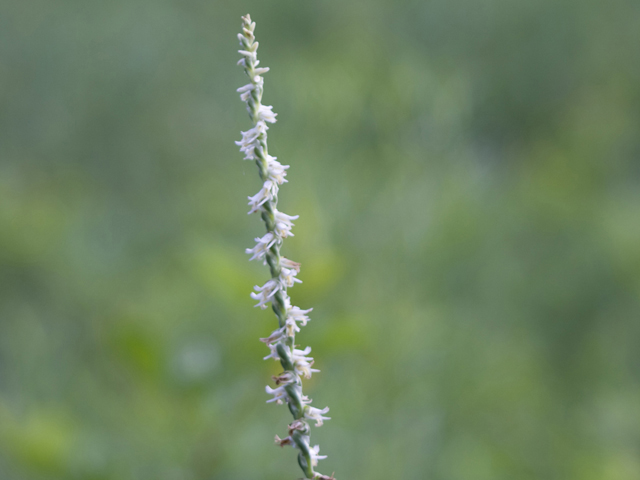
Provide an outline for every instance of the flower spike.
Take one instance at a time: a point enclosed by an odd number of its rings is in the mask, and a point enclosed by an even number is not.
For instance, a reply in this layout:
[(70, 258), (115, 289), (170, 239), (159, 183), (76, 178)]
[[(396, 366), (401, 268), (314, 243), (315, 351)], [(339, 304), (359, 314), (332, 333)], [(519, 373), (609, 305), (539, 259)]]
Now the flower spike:
[(268, 124), (275, 124), (277, 114), (273, 111), (273, 107), (262, 104), (264, 81), (262, 76), (270, 70), (266, 67), (258, 67), (257, 53), (258, 45), (254, 36), (255, 22), (247, 15), (242, 18), (242, 33), (238, 34), (241, 49), (237, 51), (242, 57), (237, 64), (243, 67), (250, 83), (237, 89), (253, 123), (253, 127), (241, 133), (243, 138), (236, 142), (245, 158), (256, 162), (263, 187), (254, 195), (249, 197), (249, 214), (259, 213), (267, 228), (267, 234), (255, 239), (255, 247), (245, 249), (251, 260), (259, 260), (270, 267), (271, 278), (262, 286), (256, 286), (250, 296), (259, 303), (255, 305), (265, 310), (269, 302), (278, 320), (278, 328), (267, 337), (259, 340), (267, 344), (270, 351), (265, 360), (272, 358), (280, 363), (285, 371), (273, 377), (276, 387), (265, 386), (266, 393), (272, 396), (267, 402), (286, 403), (294, 418), (288, 429), (289, 435), (283, 439), (275, 435), (275, 443), (280, 446), (291, 445), (299, 451), (298, 462), (307, 479), (324, 480), (335, 480), (333, 474), (329, 476), (316, 472), (313, 468), (327, 455), (319, 455), (319, 445), (310, 446), (310, 429), (308, 421), (314, 421), (317, 427), (330, 417), (323, 416), (329, 411), (328, 407), (321, 409), (310, 406), (311, 400), (302, 393), (302, 378), (308, 379), (319, 370), (312, 368), (315, 360), (307, 355), (312, 351), (310, 347), (300, 350), (295, 346), (295, 335), (309, 320), (308, 314), (312, 309), (304, 310), (292, 304), (286, 290), (300, 281), (297, 276), (300, 270), (300, 264), (282, 256), (279, 251), (284, 239), (294, 235), (291, 231), (298, 216), (285, 214), (277, 209), (279, 187), (286, 182), (286, 172), (289, 167), (278, 162), (276, 158), (268, 153), (267, 138)]

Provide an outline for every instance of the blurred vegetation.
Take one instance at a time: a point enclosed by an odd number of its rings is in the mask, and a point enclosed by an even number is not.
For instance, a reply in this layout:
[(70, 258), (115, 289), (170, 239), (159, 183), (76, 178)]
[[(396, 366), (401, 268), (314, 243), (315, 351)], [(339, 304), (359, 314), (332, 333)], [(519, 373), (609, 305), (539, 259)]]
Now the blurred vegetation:
[(343, 479), (480, 480), (638, 480), (640, 463), (640, 3), (626, 0), (537, 0), (327, 1), (3, 0), (0, 11), (0, 478), (17, 480), (226, 480), (298, 478), (295, 453), (272, 446), (274, 434), (284, 435), (289, 413), (266, 403), (265, 385), (278, 366), (260, 360), (267, 353), (258, 339), (274, 329), (273, 315), (253, 308), (249, 290), (268, 277), (264, 267), (248, 263), (244, 250), (263, 229), (259, 218), (246, 215), (246, 197), (260, 188), (256, 172), (232, 144), (250, 124), (235, 89), (245, 83), (236, 54), (240, 16), (249, 12), (256, 21), (262, 64), (270, 67), (264, 100), (280, 114), (270, 133), (271, 151), (292, 168), (280, 198), (283, 211), (301, 215), (285, 254), (303, 263), (302, 284), (290, 291), (296, 305), (314, 308), (311, 324), (298, 336), (301, 345), (311, 345), (321, 372), (307, 386), (316, 406), (330, 405), (333, 420), (312, 434), (328, 456), (319, 469)]

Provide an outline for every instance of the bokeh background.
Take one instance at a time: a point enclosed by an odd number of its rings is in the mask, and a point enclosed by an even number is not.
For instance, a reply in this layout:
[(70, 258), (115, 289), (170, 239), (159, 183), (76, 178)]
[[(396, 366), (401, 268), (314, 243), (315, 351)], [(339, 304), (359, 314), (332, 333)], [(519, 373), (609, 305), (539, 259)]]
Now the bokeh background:
[(236, 54), (241, 15), (250, 12), (258, 24), (259, 58), (269, 68), (264, 99), (280, 116), (270, 131), (271, 152), (291, 168), (279, 202), (284, 212), (301, 215), (283, 251), (303, 265), (300, 284), (290, 291), (295, 304), (315, 309), (298, 342), (311, 346), (321, 371), (305, 387), (317, 406), (330, 405), (332, 419), (311, 437), (329, 457), (318, 469), (342, 480), (638, 480), (640, 474), (640, 3), (627, 0), (428, 0), (171, 1), (167, 0), (3, 0), (0, 9), (0, 478), (10, 480), (270, 480), (300, 477), (293, 450), (275, 448), (272, 436), (286, 434), (287, 408), (267, 405), (264, 387), (278, 364), (261, 360), (268, 351), (258, 340), (276, 328), (271, 312), (254, 309), (248, 292), (268, 278), (264, 266), (249, 263), (244, 251), (263, 230), (259, 217), (247, 215), (246, 197), (260, 188), (255, 166), (243, 160), (234, 143), (251, 124), (234, 89), (246, 83)]

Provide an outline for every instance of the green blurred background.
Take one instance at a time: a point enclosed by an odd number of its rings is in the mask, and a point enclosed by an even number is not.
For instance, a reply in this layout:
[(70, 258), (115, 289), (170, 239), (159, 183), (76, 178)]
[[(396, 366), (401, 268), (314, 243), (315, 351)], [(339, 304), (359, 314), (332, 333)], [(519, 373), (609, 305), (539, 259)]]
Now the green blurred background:
[(640, 471), (640, 2), (625, 0), (430, 0), (171, 1), (167, 0), (3, 0), (0, 5), (0, 474), (2, 480), (199, 480), (294, 479), (300, 476), (293, 451), (276, 449), (272, 436), (286, 434), (287, 408), (267, 405), (264, 389), (278, 364), (261, 360), (268, 350), (257, 340), (276, 328), (273, 314), (253, 308), (249, 292), (269, 275), (262, 265), (249, 263), (244, 251), (264, 229), (258, 217), (247, 215), (246, 197), (260, 189), (256, 170), (232, 143), (251, 125), (235, 89), (247, 82), (236, 62), (240, 16), (249, 12), (256, 21), (262, 64), (270, 67), (263, 101), (280, 114), (270, 133), (271, 152), (291, 168), (279, 201), (283, 211), (300, 216), (284, 254), (302, 263), (301, 284), (290, 291), (295, 304), (315, 311), (297, 340), (312, 347), (321, 372), (306, 384), (316, 406), (330, 405), (332, 420), (312, 434), (327, 458), (318, 469), (342, 480), (638, 480)]

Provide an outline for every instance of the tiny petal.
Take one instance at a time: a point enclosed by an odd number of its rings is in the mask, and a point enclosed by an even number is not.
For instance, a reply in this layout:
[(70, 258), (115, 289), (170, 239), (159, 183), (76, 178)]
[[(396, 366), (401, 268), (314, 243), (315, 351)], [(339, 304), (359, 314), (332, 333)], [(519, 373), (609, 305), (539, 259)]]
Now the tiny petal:
[(301, 264), (297, 262), (295, 262), (285, 257), (280, 257), (280, 262), (281, 266), (294, 270), (299, 273)]
[(274, 398), (267, 400), (267, 403), (275, 402), (281, 404), (285, 398), (286, 401), (287, 396), (286, 391), (283, 386), (273, 389), (267, 385), (265, 388), (266, 392), (274, 396)]
[(255, 305), (255, 307), (259, 307), (266, 310), (267, 306), (266, 303), (270, 301), (275, 294), (283, 288), (280, 282), (274, 279), (271, 279), (262, 286), (253, 286), (256, 293), (252, 292), (250, 295), (254, 300), (258, 300), (258, 304)]
[(316, 426), (318, 427), (323, 425), (323, 420), (329, 420), (331, 417), (322, 416), (329, 411), (329, 407), (325, 407), (324, 409), (320, 409), (309, 406), (305, 408), (304, 416), (305, 418), (316, 421)]
[(280, 328), (272, 332), (270, 336), (266, 338), (260, 338), (260, 341), (264, 343), (268, 344), (276, 342), (282, 338), (285, 334), (286, 333), (285, 328)]
[(256, 244), (253, 248), (244, 250), (246, 253), (252, 255), (250, 261), (257, 259), (264, 259), (265, 256), (268, 250), (276, 243), (277, 239), (270, 231), (262, 237), (255, 238)]
[[(273, 106), (260, 105), (257, 114), (258, 121), (259, 120), (265, 121), (271, 123), (275, 123), (277, 114), (272, 111)], [(261, 69), (256, 69), (259, 70)]]
[(302, 283), (302, 281), (296, 278), (298, 271), (293, 269), (289, 269), (282, 266), (280, 274), (280, 280), (284, 285), (288, 287), (292, 287), (296, 283)]
[(291, 222), (299, 217), (297, 215), (293, 216), (288, 215), (276, 210), (274, 211), (275, 223), (275, 227), (274, 231), (275, 235), (281, 238), (285, 238), (291, 236), (295, 236), (291, 233), (291, 229), (295, 225)]
[(243, 93), (247, 91), (251, 91), (251, 90), (255, 89), (255, 85), (253, 85), (251, 83), (237, 89), (236, 91), (239, 93)]
[(280, 358), (277, 352), (276, 348), (277, 344), (267, 344), (270, 349), (270, 354), (264, 357), (263, 360), (267, 360), (272, 357), (275, 361), (280, 360)]
[(311, 457), (312, 465), (313, 467), (317, 466), (317, 461), (322, 459), (326, 459), (328, 457), (325, 455), (318, 455), (319, 451), (319, 445), (315, 445), (314, 447), (310, 448)]

